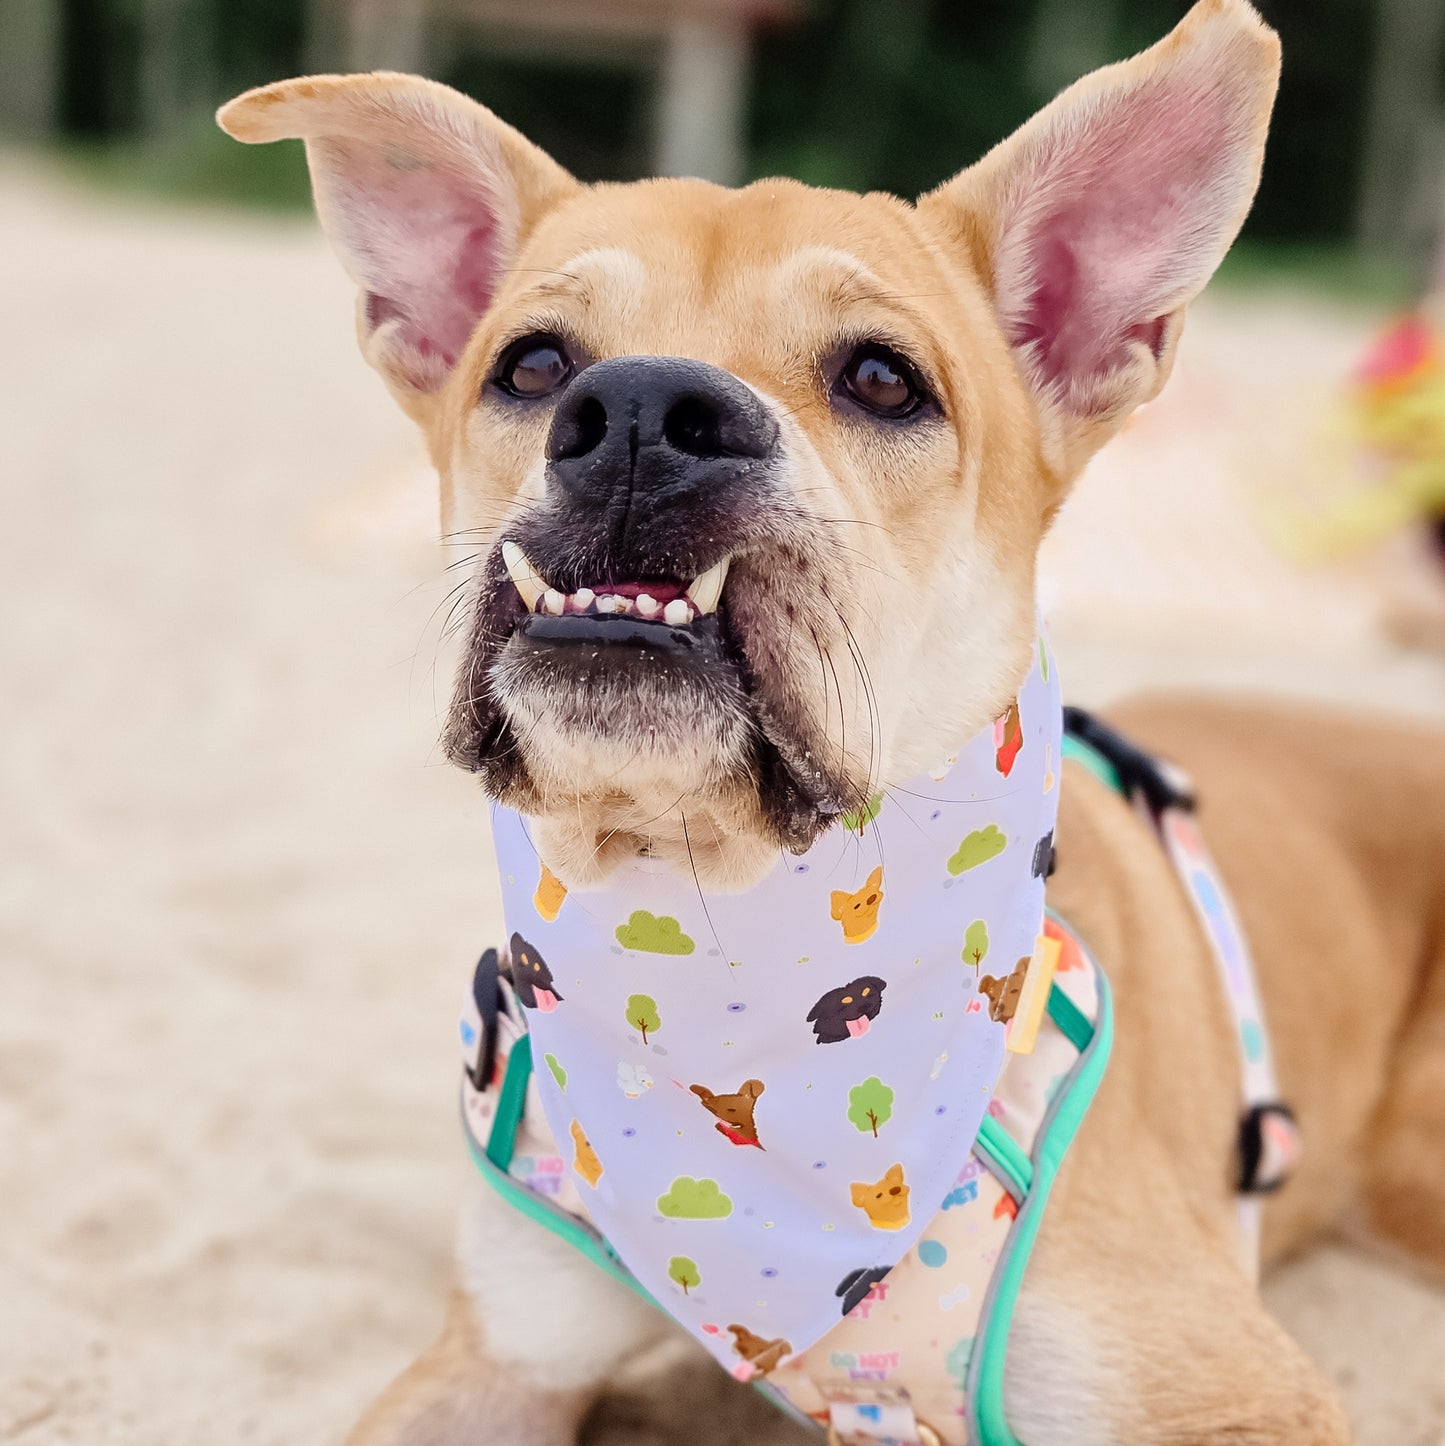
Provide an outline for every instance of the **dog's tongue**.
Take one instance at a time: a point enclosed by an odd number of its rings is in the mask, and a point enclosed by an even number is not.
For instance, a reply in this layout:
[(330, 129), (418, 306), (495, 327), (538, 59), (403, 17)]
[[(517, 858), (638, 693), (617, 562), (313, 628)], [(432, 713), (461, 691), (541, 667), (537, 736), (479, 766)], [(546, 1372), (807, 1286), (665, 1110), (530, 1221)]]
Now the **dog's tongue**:
[(859, 1037), (866, 1033), (870, 1026), (870, 1020), (864, 1016), (846, 1021), (849, 1035), (854, 1038)]
[(557, 1007), (558, 1002), (555, 994), (548, 990), (534, 986), (534, 993), (536, 1001), (536, 1006), (541, 1013), (552, 1013)]

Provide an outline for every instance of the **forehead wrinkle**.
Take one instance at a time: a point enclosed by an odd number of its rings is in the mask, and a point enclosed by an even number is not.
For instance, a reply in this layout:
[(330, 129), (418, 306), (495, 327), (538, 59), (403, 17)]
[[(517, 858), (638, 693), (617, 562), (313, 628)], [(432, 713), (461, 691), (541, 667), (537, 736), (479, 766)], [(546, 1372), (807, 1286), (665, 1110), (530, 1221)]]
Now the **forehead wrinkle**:
[(603, 298), (629, 316), (641, 305), (647, 282), (647, 270), (641, 259), (632, 252), (620, 247), (588, 249), (575, 255), (556, 268), (548, 268), (544, 278), (522, 291), (514, 300), (520, 306), (562, 299), (576, 300), (584, 304), (593, 304)]
[(931, 335), (930, 321), (902, 296), (888, 288), (879, 276), (859, 258), (838, 248), (814, 245), (794, 253), (777, 268), (775, 284), (782, 300), (803, 290), (809, 292), (829, 310), (841, 312), (871, 305), (899, 317), (922, 337)]

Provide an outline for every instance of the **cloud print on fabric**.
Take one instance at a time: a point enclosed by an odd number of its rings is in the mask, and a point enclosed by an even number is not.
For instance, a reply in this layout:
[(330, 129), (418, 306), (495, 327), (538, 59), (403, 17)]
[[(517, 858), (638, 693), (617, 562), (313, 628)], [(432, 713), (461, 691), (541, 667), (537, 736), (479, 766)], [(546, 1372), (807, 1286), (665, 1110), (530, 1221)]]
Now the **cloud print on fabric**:
[(681, 1219), (717, 1219), (729, 1216), (733, 1208), (733, 1201), (722, 1192), (717, 1182), (709, 1178), (697, 1179), (687, 1176), (675, 1177), (669, 1190), (657, 1200), (657, 1207), (662, 1216)]
[(689, 955), (695, 950), (695, 941), (683, 932), (677, 919), (669, 916), (656, 916), (645, 910), (634, 910), (626, 923), (616, 928), (616, 938), (624, 948), (645, 952), (675, 955)]

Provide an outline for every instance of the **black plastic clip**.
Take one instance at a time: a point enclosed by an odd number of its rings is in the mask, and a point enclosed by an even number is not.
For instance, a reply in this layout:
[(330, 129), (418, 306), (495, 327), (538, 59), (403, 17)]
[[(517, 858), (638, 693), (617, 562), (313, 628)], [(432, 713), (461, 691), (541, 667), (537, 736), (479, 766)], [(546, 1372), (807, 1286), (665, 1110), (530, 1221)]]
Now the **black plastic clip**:
[(1131, 800), (1141, 795), (1156, 817), (1171, 807), (1193, 813), (1197, 802), (1191, 781), (1181, 769), (1146, 752), (1085, 709), (1067, 706), (1063, 710), (1065, 732), (1073, 735), (1105, 758), (1115, 771), (1126, 794)]
[(1239, 1192), (1249, 1194), (1269, 1194), (1279, 1189), (1290, 1177), (1298, 1152), (1298, 1125), (1292, 1110), (1280, 1101), (1254, 1106), (1241, 1121), (1239, 1139), (1240, 1172), (1238, 1186)]
[(485, 1092), (491, 1083), (494, 1070), (498, 1035), (498, 1016), (503, 1006), (499, 987), (500, 965), (498, 950), (490, 948), (483, 952), (474, 972), (472, 991), (480, 1020), (478, 1055), (475, 1065), (465, 1067), (468, 1077), (477, 1092)]

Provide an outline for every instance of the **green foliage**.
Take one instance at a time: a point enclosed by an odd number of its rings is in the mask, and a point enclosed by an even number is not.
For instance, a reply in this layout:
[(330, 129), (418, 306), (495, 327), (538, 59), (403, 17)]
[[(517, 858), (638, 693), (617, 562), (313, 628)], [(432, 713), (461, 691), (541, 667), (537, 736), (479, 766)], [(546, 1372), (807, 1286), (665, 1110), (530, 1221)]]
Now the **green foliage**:
[(876, 1139), (880, 1125), (887, 1123), (891, 1116), (895, 1096), (893, 1089), (887, 1086), (876, 1076), (871, 1076), (849, 1090), (849, 1102), (848, 1119), (861, 1132), (871, 1131)]
[(647, 1042), (649, 1033), (660, 1029), (661, 1022), (656, 1003), (652, 997), (640, 993), (629, 996), (626, 1006), (626, 1019), (641, 1032), (643, 1043)]
[(990, 943), (985, 921), (979, 918), (969, 925), (966, 931), (962, 958), (972, 965), (977, 973), (982, 961), (987, 955)]
[(117, 191), (148, 193), (187, 203), (244, 205), (260, 209), (300, 214), (309, 209), (311, 194), (302, 145), (299, 141), (248, 147), (234, 142), (204, 117), (160, 141), (148, 143), (130, 139), (104, 144), (92, 140), (68, 143), (61, 152), (62, 166), (80, 178)]
[[(1153, 44), (1179, 21), (1183, 0), (810, 0), (795, 23), (761, 27), (753, 38), (746, 133), (750, 176), (790, 175), (811, 183), (916, 196), (974, 161), (1080, 73)], [(51, 7), (59, 18), (55, 108), (61, 138), (116, 147), (114, 154), (82, 156), (83, 169), (112, 183), (181, 197), (275, 207), (302, 206), (306, 195), (300, 144), (242, 147), (209, 131), (212, 107), (250, 85), (312, 71), (345, 69), (343, 7), (304, 0), (188, 0), (183, 6), (142, 5), (133, 0), (67, 0)], [(1355, 0), (1260, 0), (1266, 17), (1281, 33), (1287, 59), (1273, 121), (1264, 180), (1246, 228), (1253, 240), (1333, 248), (1341, 264), (1303, 264), (1302, 279), (1334, 291), (1399, 291), (1396, 280), (1362, 278), (1343, 247), (1355, 225), (1379, 6)], [(460, 13), (430, 21), (433, 74), (487, 104), (584, 180), (626, 180), (650, 170), (657, 49), (588, 40), (542, 49), (516, 39), (499, 49), (492, 34), (461, 22)], [(146, 111), (157, 86), (173, 112), (161, 134)]]
[(692, 1259), (682, 1256), (675, 1256), (670, 1259), (668, 1274), (670, 1279), (681, 1286), (685, 1295), (700, 1284), (701, 1278), (696, 1264)]
[(568, 1075), (566, 1071), (560, 1064), (555, 1055), (549, 1052), (544, 1055), (544, 1059), (559, 1088), (565, 1093)]

